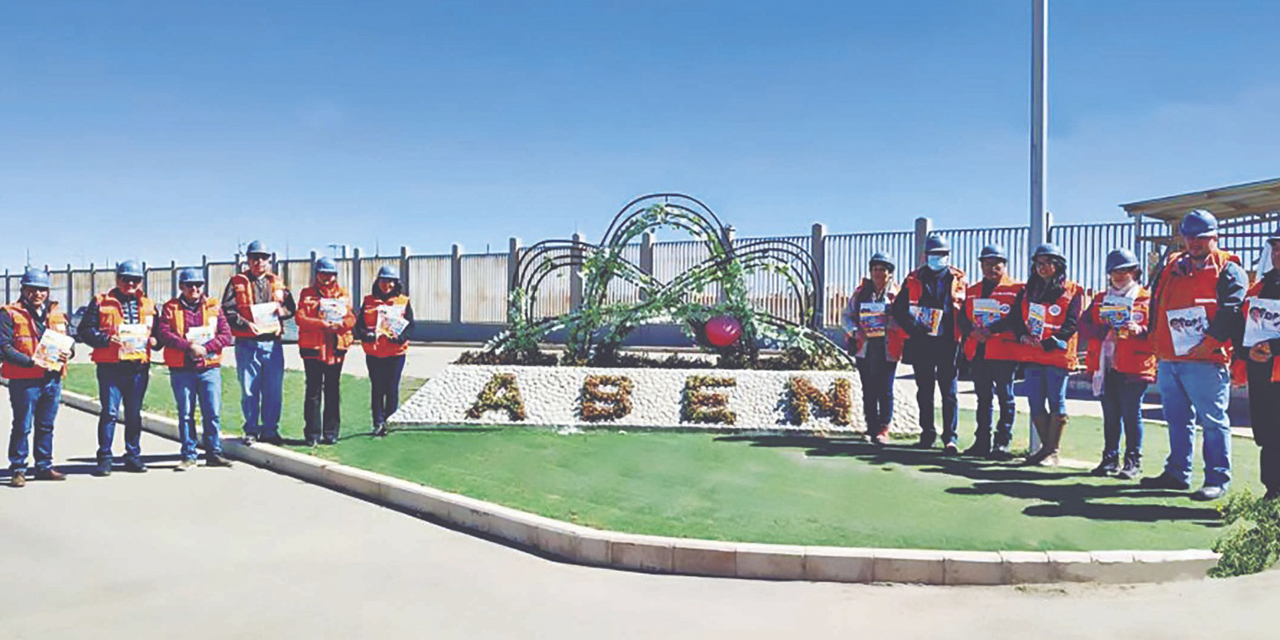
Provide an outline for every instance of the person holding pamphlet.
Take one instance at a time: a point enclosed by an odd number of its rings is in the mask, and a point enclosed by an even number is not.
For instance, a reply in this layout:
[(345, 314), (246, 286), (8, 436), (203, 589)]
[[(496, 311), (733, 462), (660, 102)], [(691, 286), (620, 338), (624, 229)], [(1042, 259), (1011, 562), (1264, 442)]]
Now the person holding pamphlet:
[(413, 332), (414, 319), (409, 297), (405, 294), (398, 270), (390, 266), (382, 266), (369, 294), (364, 297), (354, 330), (355, 336), (362, 342), (371, 385), (371, 406), (373, 435), (386, 436), (386, 419), (398, 409), (400, 380), (406, 358), (408, 338)]
[(346, 353), (353, 341), (352, 332), (355, 322), (349, 292), (337, 282), (338, 270), (335, 260), (322, 256), (314, 262), (314, 283), (300, 292), (297, 307), (298, 345), (305, 372), (304, 419), (304, 438), (309, 447), (317, 443), (331, 445), (336, 443), (340, 430), (340, 391), (341, 373)]
[(1231, 339), (1236, 331), (1248, 281), (1237, 256), (1218, 248), (1218, 222), (1211, 212), (1195, 209), (1184, 216), (1178, 227), (1185, 249), (1171, 254), (1158, 274), (1153, 287), (1150, 332), (1157, 359), (1157, 381), (1170, 441), (1170, 450), (1161, 475), (1143, 479), (1140, 485), (1146, 488), (1184, 490), (1191, 488), (1194, 435), (1193, 418), (1203, 432), (1204, 484), (1192, 497), (1198, 500), (1216, 500), (1225, 494), (1230, 484), (1230, 425), (1228, 417), (1230, 374), (1227, 366), (1232, 356)]
[[(1013, 457), (1010, 448), (1016, 411), (1014, 392), (1014, 375), (1022, 350), (1010, 326), (1010, 316), (1015, 302), (1024, 285), (1007, 276), (1007, 256), (1003, 247), (993, 244), (982, 248), (978, 257), (984, 279), (969, 287), (966, 293), (964, 311), (957, 319), (964, 336), (964, 353), (970, 364), (977, 402), (975, 441), (963, 455), (1010, 461)], [(999, 419), (992, 441), (993, 396), (999, 400)]]
[(1068, 376), (1077, 363), (1077, 328), (1084, 301), (1084, 291), (1067, 277), (1066, 257), (1056, 245), (1046, 243), (1038, 246), (1032, 255), (1032, 272), (1025, 287), (1014, 302), (1015, 318), (1012, 328), (1023, 346), (1024, 376), (1032, 424), (1039, 438), (1041, 447), (1026, 458), (1025, 464), (1056, 464), (1061, 438), (1067, 424), (1066, 395)]
[[(1090, 472), (1096, 476), (1116, 475), (1120, 479), (1135, 479), (1141, 475), (1141, 453), (1143, 433), (1141, 402), (1148, 385), (1156, 380), (1156, 358), (1147, 334), (1151, 293), (1139, 284), (1142, 271), (1137, 256), (1126, 248), (1110, 251), (1106, 259), (1109, 287), (1095, 295), (1087, 313), (1081, 318), (1080, 333), (1087, 343), (1086, 368), (1091, 377), (1093, 394), (1101, 399), (1104, 422), (1104, 446), (1100, 463)], [(1126, 440), (1122, 467), (1119, 447), (1122, 432)]]
[(862, 389), (864, 414), (868, 438), (873, 444), (882, 445), (887, 443), (889, 429), (893, 419), (894, 399), (894, 385), (897, 363), (903, 345), (902, 334), (889, 331), (890, 319), (889, 308), (897, 293), (897, 284), (893, 277), (895, 266), (889, 256), (881, 252), (875, 252), (869, 262), (870, 277), (864, 278), (851, 297), (843, 314), (843, 323), (849, 351), (855, 356)]
[(246, 247), (248, 269), (231, 277), (222, 296), (222, 309), (234, 337), (237, 374), (241, 389), (244, 442), (249, 445), (258, 440), (273, 444), (283, 444), (279, 431), (284, 373), (284, 357), (282, 345), (282, 322), (294, 316), (296, 308), (292, 295), (280, 277), (270, 271), (272, 254), (260, 240), (254, 240)]
[(932, 448), (937, 437), (934, 414), (934, 388), (935, 382), (942, 394), (943, 437), (944, 453), (958, 455), (957, 432), (957, 364), (960, 336), (957, 319), (964, 304), (966, 292), (965, 274), (949, 263), (950, 245), (942, 236), (930, 235), (925, 242), (925, 265), (911, 272), (906, 278), (901, 292), (891, 304), (891, 314), (897, 326), (891, 329), (904, 339), (902, 361), (913, 366), (917, 387), (917, 400), (922, 431), (918, 448)]
[(233, 343), (233, 337), (218, 300), (204, 295), (205, 278), (200, 268), (183, 268), (178, 275), (181, 294), (163, 305), (157, 324), (157, 336), (167, 366), (178, 415), (181, 460), (174, 471), (186, 471), (196, 464), (197, 450), (195, 411), (198, 404), (202, 420), (206, 465), (212, 467), (228, 467), (232, 464), (224, 457), (220, 435), (221, 394), (222, 382), (220, 363), (222, 350)]
[(1280, 499), (1280, 357), (1280, 300), (1280, 233), (1279, 228), (1267, 238), (1272, 268), (1250, 287), (1245, 298), (1243, 310), (1244, 324), (1237, 331), (1237, 343), (1236, 358), (1246, 367), (1251, 425), (1255, 442), (1260, 448), (1259, 463), (1262, 483), (1266, 487), (1265, 500)]
[(157, 344), (154, 332), (156, 309), (154, 303), (143, 291), (144, 270), (138, 261), (128, 260), (117, 264), (115, 288), (94, 297), (87, 307), (78, 327), (77, 339), (93, 348), (91, 359), (96, 363), (101, 411), (99, 416), (97, 462), (93, 474), (104, 478), (112, 473), (114, 432), (123, 408), (125, 450), (124, 469), (138, 474), (148, 470), (141, 458), (142, 406), (149, 382), (150, 352)]
[(50, 277), (46, 271), (28, 267), (20, 280), (21, 292), (20, 300), (0, 308), (0, 375), (9, 381), (8, 389), (13, 419), (8, 448), (10, 487), (23, 488), (27, 482), (28, 439), (34, 429), (35, 480), (64, 481), (65, 475), (53, 468), (53, 432), (61, 396), (62, 380), (66, 373), (66, 363), (72, 357), (74, 341), (66, 335), (67, 321), (57, 302), (49, 300)]

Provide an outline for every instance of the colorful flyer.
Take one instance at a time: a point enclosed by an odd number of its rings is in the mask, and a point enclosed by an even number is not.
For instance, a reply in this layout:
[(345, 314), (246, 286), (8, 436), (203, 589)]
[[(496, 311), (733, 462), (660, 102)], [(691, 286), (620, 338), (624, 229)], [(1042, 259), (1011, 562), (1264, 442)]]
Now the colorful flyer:
[(58, 331), (46, 330), (31, 357), (37, 366), (53, 371), (61, 370), (63, 365), (62, 358), (64, 354), (69, 357), (74, 345), (74, 338)]
[(1280, 300), (1251, 297), (1246, 300), (1247, 313), (1245, 320), (1245, 328), (1243, 344), (1246, 347), (1251, 347), (1263, 342), (1280, 338)]
[(198, 325), (187, 330), (185, 337), (188, 343), (199, 346), (203, 346), (212, 340), (216, 334), (216, 326), (212, 325)]
[(1047, 315), (1047, 310), (1045, 304), (1035, 303), (1028, 303), (1028, 312), (1025, 321), (1025, 325), (1031, 337), (1037, 341), (1044, 340), (1045, 324), (1045, 319)]
[(345, 319), (348, 308), (347, 298), (321, 298), (319, 306), (321, 317), (325, 322), (334, 323), (341, 323)]
[(1099, 317), (1103, 323), (1117, 329), (1127, 327), (1133, 315), (1132, 310), (1133, 300), (1126, 296), (1105, 295), (1099, 306)]
[(146, 355), (151, 331), (149, 325), (140, 323), (125, 323), (117, 326), (115, 335), (120, 339), (121, 343), (117, 354), (121, 360), (142, 360)]
[(1205, 308), (1200, 306), (1195, 306), (1186, 308), (1166, 310), (1166, 315), (1175, 355), (1180, 356), (1185, 356), (1202, 341), (1209, 324)]
[(888, 316), (885, 302), (863, 302), (859, 308), (859, 326), (863, 331), (866, 337), (872, 338), (885, 336), (888, 324)]
[(397, 338), (403, 330), (408, 324), (408, 320), (404, 319), (405, 310), (405, 306), (401, 305), (384, 305), (377, 308), (378, 319), (376, 331), (378, 335), (390, 338)]
[(251, 305), (252, 321), (261, 334), (278, 333), (281, 329), (278, 312), (279, 308), (279, 304), (275, 302), (268, 302)]
[(913, 305), (909, 305), (909, 309), (916, 322), (923, 328), (929, 336), (939, 336), (941, 332), (941, 328), (943, 313), (941, 309)]
[(984, 327), (989, 327), (1002, 318), (1007, 309), (1003, 309), (999, 301), (991, 298), (975, 298), (973, 301), (973, 319), (977, 325)]

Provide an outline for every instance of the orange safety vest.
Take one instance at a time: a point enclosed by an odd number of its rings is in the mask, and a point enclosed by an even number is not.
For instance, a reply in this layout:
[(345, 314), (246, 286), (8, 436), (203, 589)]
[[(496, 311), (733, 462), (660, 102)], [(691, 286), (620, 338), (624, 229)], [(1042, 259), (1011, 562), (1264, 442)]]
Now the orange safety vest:
[[(1064, 291), (1057, 299), (1045, 305), (1044, 321), (1038, 335), (1032, 334), (1037, 342), (1051, 335), (1062, 327), (1067, 317), (1070, 305), (1075, 298), (1083, 295), (1083, 290), (1075, 283), (1068, 280), (1064, 285)], [(1022, 349), (1023, 361), (1071, 370), (1078, 365), (1077, 349), (1078, 345), (1078, 332), (1071, 336), (1065, 350), (1046, 351), (1038, 345), (1026, 346)], [(1022, 316), (1026, 326), (1032, 301), (1024, 294), (1021, 307)]]
[[(1012, 330), (990, 335), (985, 343), (984, 358), (988, 360), (1015, 361), (1023, 360), (1025, 347), (1019, 343)], [(1024, 283), (1015, 282), (1006, 276), (997, 284), (988, 297), (1000, 304), (1000, 319), (1006, 318), (1011, 311), (1018, 295), (1025, 287)], [(964, 305), (964, 312), (966, 316), (975, 327), (981, 324), (975, 314), (975, 300), (982, 297), (983, 281), (979, 281), (967, 289)], [(964, 352), (967, 359), (972, 362), (975, 358), (979, 342), (975, 336), (971, 334), (964, 340)]]
[[(162, 309), (162, 313), (175, 334), (185, 339), (187, 327), (185, 325), (185, 309), (178, 298), (174, 298), (165, 303)], [(203, 301), (201, 308), (202, 314), (202, 324), (207, 326), (213, 324), (216, 333), (217, 320), (221, 305), (217, 299), (206, 296)], [(186, 356), (188, 352), (171, 346), (166, 346), (163, 351), (164, 363), (171, 368), (181, 368), (186, 366)], [(219, 366), (221, 359), (221, 351), (215, 352), (208, 352), (202, 361), (204, 369)]]
[[(1120, 373), (1155, 379), (1157, 364), (1153, 346), (1147, 334), (1122, 338), (1118, 336), (1116, 340), (1113, 368)], [(1148, 328), (1150, 301), (1150, 292), (1139, 285), (1138, 294), (1133, 302), (1132, 313), (1132, 320), (1144, 328)], [(1101, 353), (1104, 340), (1091, 338), (1088, 342), (1086, 357), (1086, 370), (1091, 373), (1098, 371), (1100, 364)], [(1097, 325), (1102, 325), (1101, 305), (1106, 296), (1106, 291), (1094, 295), (1089, 312), (1092, 322)]]
[[(245, 271), (232, 276), (231, 282), (238, 312), (246, 322), (250, 322), (253, 318), (251, 307), (256, 302), (269, 302), (273, 301), (279, 304), (283, 304), (284, 300), (285, 287), (281, 279), (273, 273), (263, 274), (268, 281), (271, 293), (272, 299), (268, 301), (255, 301), (249, 272)], [(258, 335), (247, 329), (239, 329), (233, 325), (231, 328), (233, 336), (241, 338), (254, 338)]]
[[(1216, 250), (1207, 257), (1204, 267), (1195, 269), (1190, 275), (1179, 274), (1177, 264), (1187, 253), (1181, 252), (1172, 256), (1163, 268), (1155, 296), (1155, 308), (1162, 316), (1154, 319), (1156, 324), (1151, 337), (1158, 360), (1194, 361), (1198, 359), (1187, 355), (1179, 356), (1175, 354), (1167, 315), (1168, 311), (1198, 306), (1205, 309), (1208, 323), (1212, 323), (1217, 311), (1216, 287), (1220, 275), (1229, 262), (1240, 263), (1239, 257), (1222, 250)], [(1225, 365), (1230, 362), (1232, 349), (1230, 342), (1219, 342), (1206, 334), (1203, 339), (1216, 347), (1207, 361)]]
[[(964, 271), (950, 265), (948, 269), (952, 275), (952, 289), (951, 294), (955, 325), (953, 331), (955, 337), (958, 341), (962, 335), (958, 322), (965, 303), (967, 285), (966, 285)], [(899, 295), (907, 295), (909, 305), (913, 306), (918, 305), (923, 293), (923, 285), (917, 276), (919, 269), (908, 274)], [(899, 335), (899, 339), (904, 342), (909, 337), (905, 330), (895, 326), (891, 330)]]
[[(353, 342), (351, 327), (354, 326), (354, 316), (351, 312), (349, 292), (344, 288), (336, 285), (327, 291), (323, 291), (317, 286), (307, 287), (301, 291), (297, 302), (298, 346), (300, 350), (319, 350), (319, 355), (306, 357), (315, 357), (327, 362), (344, 354), (330, 353), (330, 349), (339, 352), (345, 352)], [(335, 333), (335, 344), (330, 345), (327, 340), (327, 331), (310, 325), (310, 321), (323, 322), (320, 306), (322, 298), (334, 298), (346, 300), (347, 311), (344, 317), (345, 330)]]
[[(1260, 279), (1249, 288), (1246, 294), (1246, 298), (1242, 310), (1243, 316), (1246, 320), (1250, 311), (1250, 299), (1259, 297), (1264, 283)], [(1233, 368), (1233, 377), (1239, 383), (1243, 384), (1247, 379), (1247, 373), (1244, 360), (1239, 360), (1235, 363), (1240, 366)], [(1280, 382), (1280, 357), (1274, 357), (1279, 354), (1274, 354), (1272, 360), (1272, 370), (1270, 378), (1271, 382)], [(1249, 357), (1247, 347), (1243, 354), (1246, 359)]]
[[(107, 292), (95, 296), (99, 314), (99, 329), (110, 335), (116, 333), (117, 327), (124, 323), (123, 306), (116, 297)], [(138, 295), (138, 305), (139, 323), (152, 328), (156, 314), (154, 302), (141, 291)], [(119, 345), (113, 343), (105, 347), (95, 348), (91, 353), (91, 360), (96, 363), (113, 363), (120, 362)], [(149, 347), (143, 350), (139, 358), (127, 361), (134, 362), (149, 363), (151, 359), (151, 352)]]
[(364, 297), (361, 309), (367, 328), (375, 333), (375, 340), (371, 342), (363, 342), (362, 347), (367, 355), (381, 358), (394, 357), (407, 353), (408, 343), (399, 344), (391, 342), (386, 335), (377, 335), (378, 307), (383, 306), (407, 306), (409, 302), (409, 296), (401, 294), (384, 300), (370, 294)]
[[(13, 345), (16, 350), (28, 356), (33, 356), (40, 339), (36, 334), (34, 320), (19, 301), (1, 308), (13, 319)], [(44, 377), (48, 370), (38, 366), (24, 367), (5, 361), (0, 366), (0, 376), (10, 380), (21, 379), (39, 379)], [(47, 329), (67, 334), (67, 321), (65, 316), (59, 309), (58, 302), (52, 302), (49, 309), (46, 325)], [(67, 370), (65, 363), (60, 372), (64, 377)]]

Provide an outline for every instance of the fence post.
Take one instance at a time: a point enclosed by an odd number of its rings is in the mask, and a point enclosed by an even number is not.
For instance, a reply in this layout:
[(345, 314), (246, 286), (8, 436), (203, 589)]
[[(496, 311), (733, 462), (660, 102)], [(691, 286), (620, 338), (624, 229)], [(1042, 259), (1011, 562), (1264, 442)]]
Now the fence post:
[(361, 274), (361, 251), (359, 247), (354, 247), (352, 254), (352, 266), (351, 283), (353, 292), (359, 292), (361, 289), (362, 272)]
[[(408, 295), (410, 285), (409, 278), (409, 261), (410, 249), (403, 244), (400, 248), (399, 268), (402, 291), (406, 295)], [(356, 292), (356, 295), (361, 295), (361, 292)]]
[[(89, 266), (89, 282), (88, 291), (91, 299), (96, 293), (96, 265), (91, 262)], [(73, 311), (75, 309), (68, 309)]]
[(462, 322), (462, 279), (461, 258), (462, 246), (456, 243), (452, 247), (451, 255), (450, 316), (450, 322), (456, 326)]
[(583, 302), (583, 284), (582, 268), (580, 263), (584, 258), (583, 253), (579, 244), (583, 241), (583, 236), (579, 233), (574, 233), (572, 237), (574, 244), (571, 250), (575, 263), (571, 266), (570, 277), (570, 306), (571, 310), (576, 310), (580, 308)]
[(171, 289), (170, 294), (170, 299), (176, 298), (178, 295), (178, 290), (179, 286), (178, 279), (176, 260), (171, 260), (170, 271), (171, 271), (170, 286)]
[(5, 296), (6, 304), (11, 304), (12, 302), (11, 294), (10, 275), (10, 271), (7, 267), (5, 270)]
[(205, 288), (206, 294), (211, 296), (214, 295), (212, 285), (210, 281), (207, 254), (202, 254), (201, 265), (201, 272), (205, 282)]
[(813, 223), (811, 230), (811, 242), (810, 253), (813, 261), (815, 294), (814, 314), (813, 327), (819, 329), (825, 326), (825, 312), (827, 293), (826, 288), (826, 270), (825, 251), (826, 229), (823, 223)]
[(909, 271), (917, 268), (924, 264), (925, 244), (926, 240), (932, 229), (932, 223), (931, 219), (924, 217), (919, 217), (915, 220), (914, 243), (915, 252), (914, 259), (914, 263), (910, 265)]
[(519, 237), (509, 237), (507, 264), (507, 304), (508, 318), (514, 312), (519, 311), (511, 306), (512, 295), (519, 287), (519, 263), (521, 246)]
[(67, 276), (66, 291), (67, 295), (64, 309), (74, 310), (74, 281), (71, 264), (67, 262)]

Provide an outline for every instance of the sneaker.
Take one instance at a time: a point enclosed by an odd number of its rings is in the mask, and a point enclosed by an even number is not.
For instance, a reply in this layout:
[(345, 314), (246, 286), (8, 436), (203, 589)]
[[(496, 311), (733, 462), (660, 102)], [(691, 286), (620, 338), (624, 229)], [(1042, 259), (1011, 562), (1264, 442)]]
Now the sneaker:
[(284, 444), (284, 439), (278, 432), (270, 435), (260, 437), (259, 440), (265, 443), (279, 446)]
[(38, 480), (49, 481), (62, 481), (66, 479), (66, 475), (52, 468), (46, 469), (38, 469), (35, 471), (34, 478)]
[(943, 450), (944, 455), (952, 456), (959, 455), (959, 450), (958, 445), (954, 442), (949, 442), (944, 445)]
[(304, 445), (308, 447), (313, 447), (317, 446), (318, 440), (313, 437), (308, 437), (304, 439)]
[(921, 449), (932, 449), (936, 441), (932, 438), (921, 438), (914, 446), (914, 448)]
[(206, 467), (217, 467), (228, 468), (233, 466), (231, 461), (219, 454), (211, 453), (206, 455)]
[(14, 488), (23, 488), (26, 484), (26, 477), (24, 472), (18, 471), (13, 473), (8, 484)]
[[(385, 437), (387, 434), (387, 428), (385, 424), (374, 425), (374, 427), (371, 435), (374, 437)], [(876, 436), (874, 435), (869, 435), (868, 440), (874, 443)]]
[(245, 433), (242, 438), (242, 443), (246, 446), (251, 446), (258, 441), (258, 436), (254, 434)]
[(125, 471), (132, 473), (144, 473), (147, 471), (147, 467), (145, 463), (138, 459), (125, 459), (124, 466)]
[(1212, 501), (1220, 498), (1228, 492), (1224, 486), (1206, 485), (1192, 494), (1192, 499), (1199, 501)]
[(1142, 473), (1140, 458), (1128, 455), (1126, 455), (1123, 466), (1120, 471), (1116, 473), (1116, 478), (1124, 480), (1132, 480), (1141, 477)]
[(112, 463), (103, 461), (97, 464), (92, 471), (92, 475), (99, 477), (106, 477), (111, 475), (112, 471)]
[(997, 461), (1010, 461), (1015, 459), (1017, 457), (1006, 447), (994, 447), (986, 457), (990, 460)]
[(1119, 469), (1119, 457), (1117, 453), (1104, 453), (1100, 462), (1095, 468), (1090, 471), (1090, 475), (1102, 477), (1116, 473)]
[(1145, 478), (1140, 481), (1140, 487), (1151, 489), (1164, 489), (1184, 491), (1190, 488), (1189, 483), (1173, 477), (1166, 472), (1158, 476), (1149, 478)]
[(973, 445), (963, 451), (962, 455), (968, 457), (987, 458), (991, 452), (991, 449), (989, 445), (980, 441), (976, 441)]
[(196, 461), (193, 459), (183, 459), (179, 464), (174, 467), (174, 472), (184, 472), (190, 469), (196, 465)]
[(319, 444), (328, 446), (331, 445), (335, 445), (338, 439), (334, 437), (325, 437), (320, 439)]

